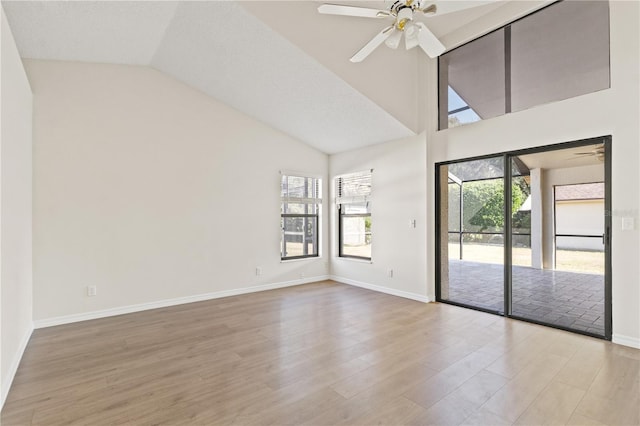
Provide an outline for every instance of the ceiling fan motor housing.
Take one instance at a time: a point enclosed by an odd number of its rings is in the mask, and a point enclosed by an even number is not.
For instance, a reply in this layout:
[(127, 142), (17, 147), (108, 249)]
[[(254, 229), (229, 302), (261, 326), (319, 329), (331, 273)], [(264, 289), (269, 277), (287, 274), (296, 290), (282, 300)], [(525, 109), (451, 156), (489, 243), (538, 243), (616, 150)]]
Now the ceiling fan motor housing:
[(398, 12), (396, 24), (396, 28), (401, 31), (404, 31), (406, 24), (412, 21), (413, 17), (413, 9), (409, 8), (410, 7), (405, 7)]
[(401, 10), (406, 9), (413, 10), (414, 7), (413, 4), (415, 2), (411, 1), (407, 2), (398, 0), (397, 1), (391, 0), (384, 2), (390, 4), (389, 9), (390, 13), (393, 15), (398, 16)]

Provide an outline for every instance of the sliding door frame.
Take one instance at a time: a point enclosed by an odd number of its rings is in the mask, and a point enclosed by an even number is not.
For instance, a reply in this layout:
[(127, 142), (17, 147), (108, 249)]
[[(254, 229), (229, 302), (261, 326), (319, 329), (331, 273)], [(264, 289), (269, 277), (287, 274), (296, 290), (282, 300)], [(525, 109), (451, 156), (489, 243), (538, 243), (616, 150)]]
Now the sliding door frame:
[[(435, 248), (436, 262), (435, 279), (436, 301), (470, 309), (503, 316), (502, 310), (494, 310), (449, 300), (441, 299), (441, 280), (442, 276), (440, 268), (441, 264), (441, 252), (442, 248), (441, 239), (441, 219), (440, 215), (441, 209), (441, 193), (440, 166), (454, 164), (463, 162), (498, 158), (506, 154), (502, 153), (497, 154), (493, 154), (471, 157), (463, 159), (440, 162), (435, 164), (435, 195), (436, 199), (435, 206), (435, 227), (436, 233)], [(502, 235), (504, 236), (505, 228)], [(462, 253), (462, 245), (460, 249)], [(461, 197), (462, 200), (462, 192)]]
[[(435, 278), (436, 301), (520, 320), (611, 341), (612, 335), (612, 279), (611, 256), (612, 225), (611, 178), (611, 149), (612, 139), (611, 135), (554, 144), (531, 148), (441, 162), (435, 163), (435, 259), (436, 263)], [(542, 322), (512, 314), (512, 230), (511, 207), (512, 180), (511, 159), (518, 156), (553, 151), (590, 145), (603, 144), (605, 149), (604, 173), (605, 191), (605, 211), (604, 238), (605, 242), (604, 307), (604, 316), (605, 332), (603, 336), (553, 324)], [(505, 221), (503, 232), (504, 267), (504, 312), (484, 308), (443, 299), (441, 298), (442, 282), (441, 268), (442, 264), (442, 223), (440, 215), (441, 209), (441, 190), (440, 167), (456, 163), (500, 157), (504, 159), (504, 185), (505, 203), (504, 207)]]

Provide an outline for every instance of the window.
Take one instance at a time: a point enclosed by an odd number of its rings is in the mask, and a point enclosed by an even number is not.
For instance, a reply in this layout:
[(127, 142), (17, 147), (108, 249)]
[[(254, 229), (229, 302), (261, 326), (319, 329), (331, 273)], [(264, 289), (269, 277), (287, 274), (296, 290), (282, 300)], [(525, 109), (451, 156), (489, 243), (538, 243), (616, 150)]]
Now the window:
[(447, 112), (448, 127), (450, 128), (459, 126), (463, 124), (469, 123), (481, 120), (480, 116), (448, 85), (449, 109)]
[(344, 257), (371, 260), (371, 186), (372, 170), (339, 176), (336, 180), (337, 188), (337, 202), (339, 219), (338, 223), (339, 241), (339, 256)]
[(439, 61), (440, 91), (440, 128), (444, 129), (505, 114), (505, 73), (504, 32), (496, 31), (472, 42), (462, 46), (440, 57)]
[(321, 179), (313, 177), (283, 175), (281, 179), (281, 260), (287, 260), (314, 257), (319, 257), (319, 218), (321, 207)]
[(511, 24), (511, 105), (513, 111), (520, 111), (534, 106), (565, 99), (609, 88), (609, 13), (607, 1), (563, 1), (515, 23)]
[(583, 1), (564, 1), (558, 2), (444, 54), (439, 59), (439, 120), (440, 130), (525, 109), (609, 88), (610, 84), (609, 49), (609, 9), (607, 0)]

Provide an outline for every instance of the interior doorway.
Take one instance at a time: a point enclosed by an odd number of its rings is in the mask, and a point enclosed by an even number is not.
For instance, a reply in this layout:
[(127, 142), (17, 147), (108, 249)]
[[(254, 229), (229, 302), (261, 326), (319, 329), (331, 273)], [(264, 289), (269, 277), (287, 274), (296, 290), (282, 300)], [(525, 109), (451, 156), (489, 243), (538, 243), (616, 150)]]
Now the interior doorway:
[(437, 164), (437, 296), (437, 300), (604, 338), (611, 338), (610, 227), (610, 137), (604, 137), (483, 157)]

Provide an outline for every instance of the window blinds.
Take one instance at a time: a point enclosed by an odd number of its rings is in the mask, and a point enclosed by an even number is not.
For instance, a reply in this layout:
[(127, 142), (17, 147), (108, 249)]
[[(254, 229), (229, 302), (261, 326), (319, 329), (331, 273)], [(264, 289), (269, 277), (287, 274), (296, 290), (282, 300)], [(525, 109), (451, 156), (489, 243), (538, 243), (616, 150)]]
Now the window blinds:
[(372, 170), (365, 171), (359, 172), (344, 175), (337, 178), (337, 193), (336, 204), (365, 203), (370, 200), (371, 192)]
[(282, 175), (281, 180), (281, 194), (282, 202), (286, 203), (307, 204), (321, 204), (320, 179), (309, 177), (294, 176)]

